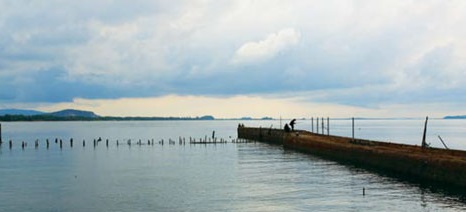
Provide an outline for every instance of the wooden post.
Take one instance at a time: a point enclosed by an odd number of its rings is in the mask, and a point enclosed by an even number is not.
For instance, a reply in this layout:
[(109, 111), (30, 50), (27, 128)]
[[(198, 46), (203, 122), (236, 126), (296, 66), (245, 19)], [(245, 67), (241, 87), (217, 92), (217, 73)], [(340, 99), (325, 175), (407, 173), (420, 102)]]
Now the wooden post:
[(2, 127), (0, 122), (0, 146), (2, 143)]
[(73, 147), (73, 138), (70, 138), (70, 147)]
[(327, 117), (327, 135), (329, 135), (329, 117)]
[(311, 118), (311, 127), (313, 133), (314, 131), (314, 121), (312, 116)]
[(354, 142), (355, 136), (354, 133), (355, 135), (354, 130), (354, 116), (352, 119), (352, 139)]
[[(212, 139), (216, 138), (215, 137), (215, 131), (213, 131), (212, 134)], [(181, 136), (180, 139), (181, 141)]]
[(422, 143), (422, 147), (424, 148), (428, 147), (427, 143), (426, 142), (426, 133), (427, 129), (428, 117), (426, 117), (424, 129), (423, 134)]

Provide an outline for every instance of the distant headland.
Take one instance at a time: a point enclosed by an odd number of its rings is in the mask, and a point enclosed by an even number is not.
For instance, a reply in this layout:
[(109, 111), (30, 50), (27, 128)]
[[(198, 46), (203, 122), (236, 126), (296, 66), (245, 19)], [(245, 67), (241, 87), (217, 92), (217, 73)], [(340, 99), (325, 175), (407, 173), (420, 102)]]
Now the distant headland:
[(72, 109), (67, 109), (50, 113), (32, 110), (5, 109), (0, 110), (0, 121), (118, 121), (141, 120), (214, 120), (215, 118), (209, 115), (198, 117), (129, 117), (107, 116), (100, 116), (91, 111), (76, 110)]
[(455, 116), (445, 116), (444, 119), (466, 119), (466, 115), (457, 115)]
[[(140, 116), (132, 117), (106, 116), (100, 116), (91, 111), (78, 110), (72, 109), (67, 109), (59, 111), (53, 112), (45, 112), (34, 110), (6, 109), (0, 109), (0, 121), (8, 122), (19, 121), (140, 121), (163, 120), (226, 120), (224, 119), (216, 119), (213, 115), (208, 115), (192, 117), (144, 117)], [(239, 118), (227, 119), (230, 120), (273, 120), (269, 117), (266, 117), (258, 119), (249, 117), (242, 117), (244, 118)]]

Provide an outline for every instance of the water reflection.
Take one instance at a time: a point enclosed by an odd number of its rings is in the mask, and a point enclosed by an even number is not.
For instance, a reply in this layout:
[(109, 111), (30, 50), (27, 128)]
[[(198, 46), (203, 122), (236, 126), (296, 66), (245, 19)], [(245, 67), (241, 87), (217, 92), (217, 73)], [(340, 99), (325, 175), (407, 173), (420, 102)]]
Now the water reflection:
[[(0, 209), (7, 211), (192, 211), (359, 211), (421, 211), (462, 210), (466, 209), (465, 195), (447, 190), (441, 190), (431, 184), (416, 184), (404, 179), (394, 178), (385, 173), (377, 173), (357, 167), (286, 149), (280, 146), (258, 143), (247, 143), (211, 145), (161, 145), (157, 143), (159, 139), (177, 139), (179, 135), (203, 137), (215, 130), (217, 135), (226, 139), (232, 136), (236, 137), (236, 121), (217, 122), (173, 122), (167, 123), (154, 122), (44, 123), (15, 123), (4, 128), (8, 139), (34, 141), (38, 136), (41, 141), (58, 137), (68, 141), (71, 136), (76, 143), (72, 148), (65, 142), (62, 149), (52, 141), (49, 149), (42, 144), (36, 149), (31, 145), (23, 151), (17, 146), (10, 150), (4, 147), (0, 148)], [(145, 140), (155, 138), (156, 145), (125, 145), (125, 139)], [(103, 142), (93, 148), (92, 139), (100, 137), (111, 139), (108, 148)], [(84, 138), (87, 146), (78, 145)], [(121, 141), (121, 145), (116, 146), (116, 140)], [(361, 195), (364, 187), (367, 195)]]

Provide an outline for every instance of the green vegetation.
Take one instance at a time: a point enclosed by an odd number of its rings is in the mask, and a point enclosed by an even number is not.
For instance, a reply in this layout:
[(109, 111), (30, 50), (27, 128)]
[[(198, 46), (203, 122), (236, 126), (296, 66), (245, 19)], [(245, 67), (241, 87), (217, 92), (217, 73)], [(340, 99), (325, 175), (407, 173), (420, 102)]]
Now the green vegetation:
[(99, 116), (95, 117), (73, 116), (56, 116), (48, 114), (43, 115), (34, 115), (30, 116), (24, 115), (6, 115), (0, 116), (0, 121), (8, 122), (19, 121), (132, 121), (134, 120), (139, 121), (162, 120), (212, 120), (216, 119), (212, 116), (192, 117), (113, 117), (109, 116), (101, 117)]

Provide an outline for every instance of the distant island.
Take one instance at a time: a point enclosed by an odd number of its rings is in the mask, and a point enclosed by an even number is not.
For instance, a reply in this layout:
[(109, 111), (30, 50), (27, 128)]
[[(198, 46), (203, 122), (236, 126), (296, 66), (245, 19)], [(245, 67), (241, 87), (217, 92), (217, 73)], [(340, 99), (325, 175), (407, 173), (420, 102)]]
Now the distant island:
[(466, 115), (458, 115), (456, 116), (445, 116), (444, 119), (466, 119)]
[(0, 110), (0, 121), (10, 122), (13, 121), (118, 121), (141, 120), (216, 120), (213, 116), (208, 115), (199, 117), (128, 117), (106, 116), (100, 116), (91, 111), (87, 111), (79, 110), (69, 109), (48, 113), (39, 111), (31, 110), (5, 109)]
[(208, 115), (197, 117), (138, 117), (129, 117), (107, 116), (100, 116), (91, 111), (69, 109), (53, 112), (44, 112), (33, 110), (7, 109), (0, 109), (0, 121), (8, 122), (21, 121), (140, 121), (163, 120), (230, 120), (274, 120), (270, 117), (257, 118), (247, 117), (227, 119), (216, 119), (214, 116)]

